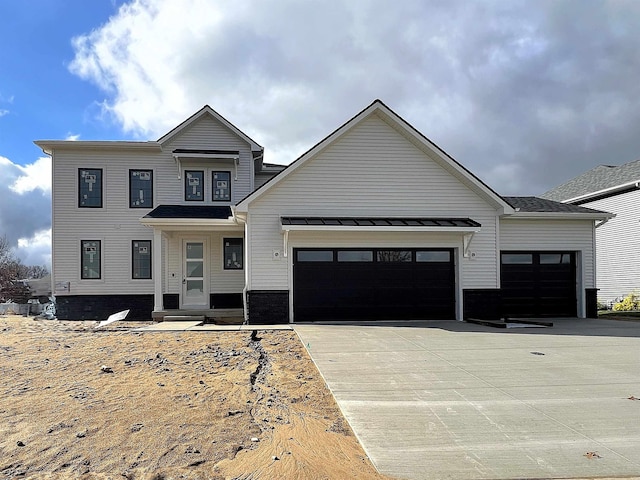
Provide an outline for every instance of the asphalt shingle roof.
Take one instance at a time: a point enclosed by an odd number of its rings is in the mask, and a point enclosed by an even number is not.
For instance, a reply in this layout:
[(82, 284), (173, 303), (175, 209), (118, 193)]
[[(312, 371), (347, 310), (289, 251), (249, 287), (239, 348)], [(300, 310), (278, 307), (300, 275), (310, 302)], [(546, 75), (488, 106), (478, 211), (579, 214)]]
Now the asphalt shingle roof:
[(563, 201), (596, 192), (628, 183), (640, 180), (640, 160), (636, 160), (619, 166), (600, 165), (548, 191), (541, 195), (542, 198), (559, 201)]
[(522, 212), (541, 212), (574, 213), (605, 213), (598, 210), (592, 209), (571, 204), (559, 203), (561, 202), (535, 197), (502, 197), (515, 208)]

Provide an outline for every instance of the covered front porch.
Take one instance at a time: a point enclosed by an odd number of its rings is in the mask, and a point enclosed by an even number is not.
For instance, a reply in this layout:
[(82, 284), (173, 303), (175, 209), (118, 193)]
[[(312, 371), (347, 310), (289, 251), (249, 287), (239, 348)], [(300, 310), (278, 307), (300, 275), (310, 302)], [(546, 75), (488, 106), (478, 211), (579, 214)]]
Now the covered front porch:
[(143, 225), (153, 228), (153, 252), (154, 304), (152, 319), (163, 321), (169, 318), (200, 319), (207, 322), (241, 322), (245, 320), (243, 294), (245, 282), (244, 253), (244, 224), (233, 217), (229, 206), (160, 205), (140, 220)]

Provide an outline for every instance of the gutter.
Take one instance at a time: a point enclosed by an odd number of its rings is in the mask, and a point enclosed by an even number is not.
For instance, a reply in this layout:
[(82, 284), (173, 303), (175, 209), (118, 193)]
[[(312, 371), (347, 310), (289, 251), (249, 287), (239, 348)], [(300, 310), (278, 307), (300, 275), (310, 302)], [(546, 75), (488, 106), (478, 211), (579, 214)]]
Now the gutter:
[(564, 200), (563, 199), (562, 203), (577, 203), (575, 202), (585, 203), (590, 199), (596, 199), (603, 196), (609, 196), (616, 193), (620, 191), (631, 189), (636, 189), (640, 188), (640, 180), (635, 180), (630, 182), (629, 182), (597, 191)]

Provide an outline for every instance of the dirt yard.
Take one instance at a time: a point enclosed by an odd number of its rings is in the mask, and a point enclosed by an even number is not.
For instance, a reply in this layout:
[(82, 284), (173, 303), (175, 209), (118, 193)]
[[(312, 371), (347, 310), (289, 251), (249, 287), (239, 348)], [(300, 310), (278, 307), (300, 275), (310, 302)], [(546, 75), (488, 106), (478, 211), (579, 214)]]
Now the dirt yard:
[(49, 479), (75, 478), (180, 479), (388, 479), (377, 473), (364, 453), (299, 339), (293, 331), (223, 332), (133, 332), (141, 323), (119, 322), (95, 331), (96, 322), (63, 322), (13, 316), (0, 317), (0, 479), (26, 478)]

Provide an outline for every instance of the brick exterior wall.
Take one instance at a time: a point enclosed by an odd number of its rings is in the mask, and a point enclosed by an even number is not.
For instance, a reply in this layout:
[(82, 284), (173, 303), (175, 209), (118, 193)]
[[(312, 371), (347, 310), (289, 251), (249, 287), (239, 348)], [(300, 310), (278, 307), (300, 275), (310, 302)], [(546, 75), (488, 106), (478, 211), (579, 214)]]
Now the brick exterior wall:
[(120, 311), (129, 309), (130, 311), (126, 320), (151, 320), (151, 313), (153, 309), (154, 301), (153, 295), (80, 295), (76, 296), (60, 296), (56, 297), (56, 315), (59, 320), (105, 320), (111, 315)]
[(249, 324), (276, 324), (289, 323), (289, 292), (286, 290), (256, 290), (247, 292), (247, 300), (248, 320)]

